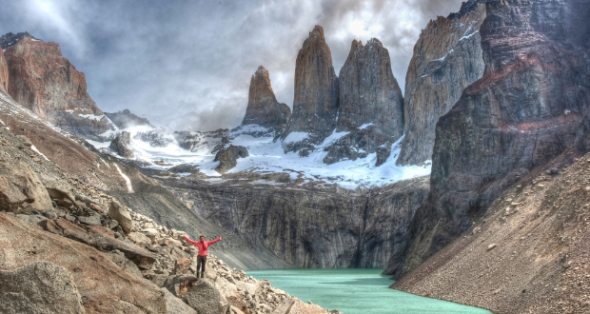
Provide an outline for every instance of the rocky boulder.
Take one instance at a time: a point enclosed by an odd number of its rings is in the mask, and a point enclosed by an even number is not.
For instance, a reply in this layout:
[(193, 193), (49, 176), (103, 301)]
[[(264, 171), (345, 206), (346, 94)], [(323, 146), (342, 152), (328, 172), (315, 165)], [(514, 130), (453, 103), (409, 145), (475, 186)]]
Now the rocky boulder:
[(272, 128), (279, 133), (285, 128), (291, 114), (291, 111), (287, 105), (278, 102), (272, 89), (270, 80), (269, 73), (263, 66), (260, 66), (251, 79), (249, 93), (248, 105), (245, 116), (241, 125), (256, 124), (268, 128)]
[(448, 112), (457, 103), (465, 88), (483, 76), (485, 66), (482, 51), (480, 27), (486, 17), (485, 4), (478, 4), (486, 0), (470, 0), (463, 7), (460, 13), (451, 15), (447, 18), (441, 17), (431, 21), (422, 32), (414, 48), (414, 54), (409, 65), (406, 78), (404, 109), (406, 130), (400, 155), (397, 161), (398, 165), (416, 165), (432, 159), (433, 150), (435, 139), (435, 128), (439, 118)]
[(135, 228), (135, 223), (131, 217), (129, 211), (116, 200), (112, 200), (109, 205), (109, 208), (107, 213), (108, 217), (114, 219), (122, 228), (126, 233), (131, 233)]
[(329, 164), (346, 159), (354, 160), (365, 157), (369, 154), (377, 152), (378, 147), (383, 146), (390, 149), (392, 143), (396, 142), (403, 134), (404, 127), (403, 96), (391, 69), (391, 63), (388, 52), (379, 40), (373, 38), (365, 46), (360, 42), (354, 40), (348, 57), (340, 72), (339, 81), (339, 111), (336, 131), (341, 132), (351, 132), (332, 146), (323, 162)]
[(188, 292), (181, 296), (182, 300), (199, 313), (218, 314), (226, 314), (229, 307), (227, 300), (223, 297), (210, 279), (202, 278), (189, 288)]
[(219, 150), (216, 155), (214, 161), (219, 161), (220, 163), (218, 167), (215, 170), (220, 173), (225, 173), (236, 166), (238, 158), (245, 158), (249, 156), (249, 154), (246, 148), (242, 146), (229, 145), (229, 147)]
[(17, 160), (5, 161), (0, 161), (0, 210), (9, 211), (9, 212), (30, 214), (36, 211), (43, 213), (53, 208), (50, 196), (40, 180), (27, 163)]
[(200, 314), (180, 299), (175, 296), (165, 288), (160, 289), (164, 294), (166, 302), (166, 306), (167, 314)]
[(96, 105), (87, 92), (87, 87), (84, 74), (80, 72), (62, 55), (59, 45), (55, 43), (46, 43), (27, 36), (4, 52), (8, 63), (10, 78), (8, 88), (8, 92), (19, 104), (35, 113), (40, 117), (51, 122), (55, 125), (66, 129), (78, 135), (94, 139), (101, 140), (101, 134), (114, 129), (113, 125), (110, 121)]
[(53, 314), (81, 314), (86, 312), (82, 304), (82, 300), (73, 278), (68, 271), (68, 270), (58, 265), (46, 262), (37, 262), (14, 270), (0, 271), (0, 312), (8, 314), (10, 313)]
[(124, 131), (119, 134), (112, 140), (109, 148), (116, 153), (121, 156), (125, 158), (134, 158), (134, 155), (132, 151), (129, 146), (130, 144), (130, 132)]
[(309, 33), (309, 37), (305, 40), (296, 60), (294, 101), (292, 114), (286, 129), (280, 138), (285, 139), (293, 132), (302, 132), (308, 134), (307, 138), (285, 144), (285, 151), (295, 151), (305, 148), (312, 149), (332, 133), (335, 128), (338, 109), (338, 81), (332, 63), (331, 51), (325, 41), (324, 32), (322, 26), (316, 25), (314, 29)]

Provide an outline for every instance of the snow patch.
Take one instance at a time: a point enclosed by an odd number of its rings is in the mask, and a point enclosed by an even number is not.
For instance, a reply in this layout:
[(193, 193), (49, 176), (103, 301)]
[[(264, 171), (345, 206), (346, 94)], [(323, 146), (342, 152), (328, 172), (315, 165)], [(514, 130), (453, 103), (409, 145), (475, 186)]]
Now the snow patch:
[(480, 32), (478, 31), (475, 32), (470, 34), (462, 37), (459, 41), (460, 43), (460, 41), (468, 39), (474, 35)]
[(303, 141), (309, 137), (309, 133), (303, 132), (291, 132), (283, 141), (283, 143), (287, 143), (285, 144)]
[(373, 122), (364, 124), (360, 127), (358, 128), (361, 129), (365, 129), (370, 126), (373, 125)]
[(50, 161), (47, 157), (36, 148), (34, 144), (33, 146), (32, 144), (31, 149), (34, 151), (45, 159), (45, 160)]
[(116, 163), (113, 163), (118, 171), (125, 181), (128, 189), (129, 194), (130, 193), (134, 193), (134, 191), (130, 180), (128, 176), (121, 171), (121, 170)]

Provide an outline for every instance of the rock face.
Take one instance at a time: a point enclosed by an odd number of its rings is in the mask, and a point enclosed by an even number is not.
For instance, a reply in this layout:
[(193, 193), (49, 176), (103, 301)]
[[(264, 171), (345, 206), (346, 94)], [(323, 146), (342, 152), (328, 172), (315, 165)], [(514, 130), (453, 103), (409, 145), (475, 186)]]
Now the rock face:
[(110, 121), (96, 105), (86, 91), (86, 83), (84, 74), (77, 71), (69, 61), (61, 55), (59, 44), (37, 41), (30, 37), (25, 37), (15, 45), (6, 49), (5, 56), (8, 62), (10, 80), (8, 86), (8, 92), (18, 103), (34, 112), (40, 117), (53, 123), (78, 135), (93, 139), (100, 140), (100, 135), (114, 128)]
[(238, 146), (230, 145), (230, 147), (219, 150), (216, 155), (214, 161), (219, 161), (220, 163), (218, 167), (215, 170), (220, 173), (225, 173), (236, 166), (238, 158), (245, 158), (249, 156), (249, 154), (246, 148), (242, 146)]
[(361, 191), (354, 191), (338, 189), (289, 187), (288, 183), (276, 186), (249, 184), (241, 178), (220, 184), (213, 184), (191, 180), (172, 180), (165, 182), (179, 195), (186, 195), (187, 200), (194, 201), (194, 208), (197, 213), (233, 233), (248, 235), (261, 240), (265, 246), (284, 260), (299, 267), (314, 268), (383, 268), (391, 258), (407, 251), (408, 239), (405, 234), (416, 210), (426, 199), (428, 192), (428, 178), (424, 177), (387, 186)]
[(79, 314), (86, 313), (82, 303), (81, 297), (76, 287), (74, 280), (70, 274), (65, 268), (51, 263), (43, 262), (35, 263), (10, 271), (0, 271), (0, 312), (5, 313), (16, 313)]
[(308, 134), (307, 139), (290, 142), (285, 146), (285, 151), (297, 151), (304, 148), (313, 149), (313, 145), (320, 143), (335, 130), (338, 108), (338, 79), (335, 74), (330, 50), (325, 40), (323, 27), (316, 25), (305, 41), (297, 57), (296, 64), (293, 112), (286, 129), (281, 138), (286, 139), (291, 133), (300, 132)]
[(390, 151), (391, 145), (403, 135), (404, 126), (403, 97), (397, 81), (393, 75), (388, 51), (383, 46), (379, 40), (373, 38), (365, 46), (354, 40), (348, 57), (340, 72), (339, 83), (339, 110), (336, 131), (341, 132), (351, 132), (330, 147), (328, 155), (324, 159), (325, 163), (330, 164), (346, 159), (355, 160), (368, 154), (377, 152), (380, 146), (384, 146)]
[(2, 49), (0, 49), (0, 89), (6, 92), (8, 91), (9, 73), (8, 64), (6, 58)]
[(110, 149), (112, 150), (121, 156), (125, 158), (133, 158), (134, 156), (133, 152), (132, 151), (129, 146), (130, 144), (130, 133), (126, 131), (123, 131), (114, 138), (111, 142)]
[(110, 113), (106, 112), (104, 113), (117, 127), (121, 129), (125, 129), (132, 126), (152, 126), (146, 118), (142, 118), (132, 113), (127, 109), (117, 112)]
[(465, 88), (483, 76), (484, 68), (484, 62), (482, 52), (480, 27), (486, 16), (485, 4), (477, 4), (483, 0), (476, 1), (472, 0), (465, 4), (459, 14), (452, 14), (449, 18), (439, 17), (436, 21), (431, 21), (421, 34), (419, 39), (414, 48), (414, 55), (410, 63), (406, 77), (405, 98), (404, 102), (406, 133), (402, 145), (400, 156), (396, 162), (400, 165), (411, 165), (420, 164), (431, 159), (435, 140), (435, 128), (439, 118), (445, 114), (454, 106), (461, 96)]
[(272, 128), (279, 133), (285, 128), (291, 114), (289, 107), (285, 104), (278, 102), (272, 89), (268, 71), (261, 65), (251, 79), (249, 93), (249, 99), (245, 117), (242, 122), (242, 125), (255, 124), (268, 128)]
[(590, 85), (590, 52), (587, 38), (590, 28), (584, 21), (590, 17), (590, 11), (586, 3), (575, 1), (555, 2), (490, 2), (485, 5), (486, 17), (480, 30), (486, 68), (483, 78), (468, 87), (459, 101), (451, 111), (440, 119), (437, 125), (431, 180), (431, 192), (428, 203), (417, 211), (414, 227), (417, 241), (412, 245), (404, 272), (409, 272), (468, 228), (474, 220), (478, 219), (501, 193), (537, 168), (542, 167), (575, 144), (577, 133), (585, 129), (584, 119), (588, 116)]

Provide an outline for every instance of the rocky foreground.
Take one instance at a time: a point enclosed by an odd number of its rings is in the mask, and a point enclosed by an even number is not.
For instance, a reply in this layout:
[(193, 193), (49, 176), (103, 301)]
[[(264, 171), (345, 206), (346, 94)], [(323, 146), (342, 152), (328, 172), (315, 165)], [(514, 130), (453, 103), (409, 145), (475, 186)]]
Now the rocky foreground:
[(0, 128), (0, 143), (3, 148), (0, 158), (0, 278), (0, 312), (5, 313), (214, 313), (232, 314), (251, 313), (329, 313), (315, 305), (305, 303), (272, 286), (267, 280), (260, 281), (230, 267), (215, 256), (209, 256), (206, 277), (198, 280), (194, 275), (196, 268), (196, 248), (181, 239), (188, 233), (163, 226), (121, 204), (117, 199), (81, 182), (65, 173), (53, 180), (41, 180), (37, 177), (52, 174), (45, 167), (51, 167), (49, 160), (35, 149), (26, 136), (16, 136), (4, 128)]

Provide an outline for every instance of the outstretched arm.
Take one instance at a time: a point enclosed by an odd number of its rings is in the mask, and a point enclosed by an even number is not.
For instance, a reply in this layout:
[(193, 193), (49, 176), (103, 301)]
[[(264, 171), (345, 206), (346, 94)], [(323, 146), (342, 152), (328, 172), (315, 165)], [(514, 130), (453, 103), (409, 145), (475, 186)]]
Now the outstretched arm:
[(211, 241), (208, 241), (207, 244), (208, 245), (214, 244), (222, 240), (224, 238), (220, 237), (219, 238)]
[(185, 236), (184, 239), (188, 242), (196, 246), (198, 242), (194, 241), (189, 238)]

